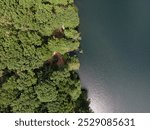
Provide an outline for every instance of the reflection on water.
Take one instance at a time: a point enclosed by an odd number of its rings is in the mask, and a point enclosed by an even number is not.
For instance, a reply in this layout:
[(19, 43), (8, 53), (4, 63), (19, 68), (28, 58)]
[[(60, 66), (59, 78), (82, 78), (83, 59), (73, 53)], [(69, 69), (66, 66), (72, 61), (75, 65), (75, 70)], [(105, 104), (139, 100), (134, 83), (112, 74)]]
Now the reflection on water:
[(81, 65), (80, 72), (80, 76), (83, 84), (89, 91), (89, 96), (91, 99), (91, 106), (95, 112), (150, 112), (150, 70), (150, 36), (149, 38), (150, 30), (150, 16), (149, 14), (150, 10), (149, 6), (150, 2), (149, 0), (127, 0), (123, 1), (119, 0), (76, 0), (77, 5), (79, 9), (80, 19), (81, 21), (80, 30), (82, 34), (82, 39), (81, 46), (85, 53), (80, 56)]

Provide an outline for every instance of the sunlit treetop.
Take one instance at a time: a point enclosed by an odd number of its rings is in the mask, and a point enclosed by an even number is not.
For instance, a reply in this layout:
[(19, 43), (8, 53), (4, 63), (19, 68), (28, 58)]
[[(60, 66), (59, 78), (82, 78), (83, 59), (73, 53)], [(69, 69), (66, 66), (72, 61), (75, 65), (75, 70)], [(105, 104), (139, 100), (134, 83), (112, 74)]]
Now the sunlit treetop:
[[(79, 42), (69, 35), (65, 30), (74, 30), (79, 24), (79, 20), (77, 10), (74, 6), (72, 0), (1, 0), (0, 3), (0, 75), (2, 75), (2, 71), (6, 68), (10, 70), (24, 71), (25, 70), (32, 70), (39, 67), (43, 65), (43, 62), (50, 58), (54, 51), (59, 51), (63, 54), (69, 51), (76, 50), (79, 46)], [(70, 36), (70, 38), (65, 39), (58, 39), (56, 34), (54, 34), (55, 30), (62, 30), (63, 38)]]

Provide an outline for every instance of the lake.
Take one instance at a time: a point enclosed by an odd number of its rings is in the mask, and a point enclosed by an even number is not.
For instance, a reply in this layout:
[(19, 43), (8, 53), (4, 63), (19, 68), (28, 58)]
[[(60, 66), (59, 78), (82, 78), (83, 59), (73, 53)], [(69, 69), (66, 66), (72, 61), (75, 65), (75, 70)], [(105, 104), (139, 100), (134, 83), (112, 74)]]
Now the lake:
[(84, 53), (80, 55), (80, 61), (81, 65), (79, 74), (82, 82), (82, 86), (88, 89), (89, 98), (91, 99), (91, 108), (96, 112), (150, 112), (150, 0), (85, 0), (76, 0), (76, 4), (79, 10), (80, 22), (80, 31), (82, 36), (81, 47), (83, 49)]

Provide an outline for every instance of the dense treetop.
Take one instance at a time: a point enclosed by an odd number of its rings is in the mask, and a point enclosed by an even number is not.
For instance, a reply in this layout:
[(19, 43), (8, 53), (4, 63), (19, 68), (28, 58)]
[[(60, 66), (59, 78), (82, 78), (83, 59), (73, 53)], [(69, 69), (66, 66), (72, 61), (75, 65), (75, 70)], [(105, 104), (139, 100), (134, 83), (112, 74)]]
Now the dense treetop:
[(79, 76), (77, 71), (80, 65), (78, 59), (76, 55), (73, 56), (68, 53), (78, 50), (80, 43), (80, 34), (77, 29), (79, 24), (78, 12), (74, 4), (74, 0), (1, 0), (0, 3), (0, 112), (90, 112), (79, 106), (83, 105), (82, 104), (82, 100), (79, 101), (79, 96), (81, 100), (82, 95), (81, 86)]
[[(0, 19), (1, 17), (0, 24), (0, 69), (1, 71), (7, 68), (10, 70), (15, 70), (20, 71), (38, 68), (38, 67), (42, 66), (43, 62), (47, 60), (47, 59), (51, 57), (54, 51), (58, 51), (63, 54), (67, 52), (72, 50), (76, 50), (79, 46), (79, 42), (72, 37), (68, 35), (69, 30), (72, 30), (79, 25), (79, 21), (78, 14), (76, 9), (72, 3), (74, 1), (66, 0), (0, 0)], [(60, 40), (54, 37), (53, 36), (53, 32), (58, 29), (60, 29), (63, 27), (66, 32), (63, 39)], [(80, 33), (76, 32), (76, 36)], [(66, 39), (65, 37), (70, 37)]]

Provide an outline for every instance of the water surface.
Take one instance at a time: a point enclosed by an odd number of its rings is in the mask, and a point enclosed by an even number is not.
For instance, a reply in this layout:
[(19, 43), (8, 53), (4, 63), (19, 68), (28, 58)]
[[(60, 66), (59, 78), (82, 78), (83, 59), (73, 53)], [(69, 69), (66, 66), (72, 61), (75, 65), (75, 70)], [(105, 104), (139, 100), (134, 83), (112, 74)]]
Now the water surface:
[(80, 74), (82, 85), (88, 89), (89, 93), (89, 98), (91, 98), (91, 105), (92, 109), (96, 112), (150, 112), (150, 7), (149, 9), (150, 1), (148, 0), (76, 0), (76, 3), (79, 9), (80, 21), (80, 29), (82, 36), (81, 46), (85, 53), (80, 56), (81, 67), (80, 70)]

